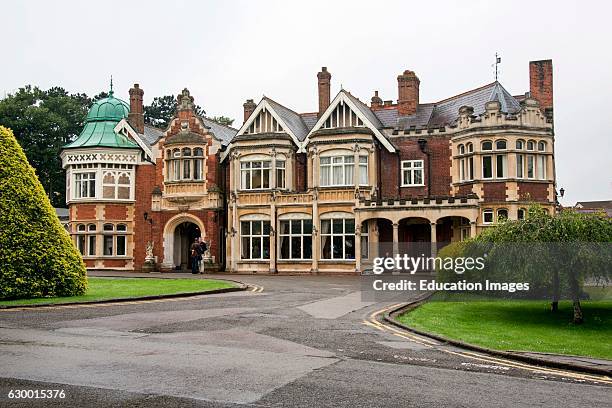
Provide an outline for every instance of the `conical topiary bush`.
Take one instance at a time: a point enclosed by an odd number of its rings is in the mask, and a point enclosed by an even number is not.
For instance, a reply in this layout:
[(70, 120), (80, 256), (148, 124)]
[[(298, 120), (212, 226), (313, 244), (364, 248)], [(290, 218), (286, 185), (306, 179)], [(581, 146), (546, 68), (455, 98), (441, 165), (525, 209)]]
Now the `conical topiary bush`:
[(41, 184), (11, 130), (0, 125), (0, 299), (69, 296), (84, 294), (87, 288), (87, 280), (85, 266), (67, 231), (62, 227)]

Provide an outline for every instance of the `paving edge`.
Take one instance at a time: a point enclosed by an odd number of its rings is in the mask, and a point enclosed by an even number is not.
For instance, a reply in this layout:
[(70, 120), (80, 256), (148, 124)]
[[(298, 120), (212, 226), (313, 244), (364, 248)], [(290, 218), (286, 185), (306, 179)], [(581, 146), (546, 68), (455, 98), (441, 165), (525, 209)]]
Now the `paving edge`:
[(492, 349), (452, 339), (410, 327), (396, 320), (396, 316), (415, 309), (427, 301), (435, 293), (431, 293), (425, 296), (384, 313), (383, 318), (385, 321), (395, 326), (408, 331), (465, 349), (480, 352), (494, 356), (503, 357), (507, 359), (536, 365), (550, 368), (565, 369), (585, 373), (608, 376), (612, 376), (612, 370), (602, 369), (585, 365), (562, 362), (541, 358), (527, 356), (510, 352)]
[(224, 288), (205, 291), (180, 293), (163, 295), (154, 295), (139, 297), (124, 298), (108, 299), (96, 301), (71, 302), (59, 303), (45, 303), (29, 305), (0, 305), (0, 310), (5, 309), (31, 309), (60, 306), (83, 305), (101, 304), (110, 303), (123, 303), (135, 301), (157, 300), (161, 299), (182, 298), (225, 293), (243, 291), (247, 290), (249, 286), (242, 282), (230, 280), (226, 280), (240, 285), (238, 287)]

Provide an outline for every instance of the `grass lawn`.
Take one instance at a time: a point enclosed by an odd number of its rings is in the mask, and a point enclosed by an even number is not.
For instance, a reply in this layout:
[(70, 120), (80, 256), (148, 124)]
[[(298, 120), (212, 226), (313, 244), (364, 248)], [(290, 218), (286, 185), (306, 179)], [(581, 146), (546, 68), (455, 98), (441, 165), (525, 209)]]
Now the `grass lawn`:
[(411, 327), (469, 343), (500, 350), (531, 351), (578, 355), (612, 359), (612, 300), (600, 290), (593, 291), (592, 300), (581, 302), (583, 309), (585, 321), (581, 326), (570, 323), (573, 313), (571, 302), (560, 302), (558, 314), (550, 313), (550, 303), (545, 301), (521, 300), (466, 300), (465, 295), (446, 294), (433, 297), (431, 301), (399, 317), (399, 321)]
[(155, 295), (160, 295), (199, 292), (217, 289), (235, 287), (234, 283), (220, 280), (204, 279), (166, 279), (144, 278), (108, 278), (88, 277), (89, 287), (87, 292), (84, 296), (67, 297), (24, 299), (5, 301), (0, 301), (0, 306), (5, 305), (21, 305), (65, 303), (139, 297)]

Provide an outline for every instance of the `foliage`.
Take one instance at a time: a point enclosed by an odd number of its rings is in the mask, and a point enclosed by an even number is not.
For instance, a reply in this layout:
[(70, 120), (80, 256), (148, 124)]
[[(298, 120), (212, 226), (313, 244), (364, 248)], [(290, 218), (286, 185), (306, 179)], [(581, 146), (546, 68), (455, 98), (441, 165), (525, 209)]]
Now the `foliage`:
[(210, 120), (214, 121), (222, 125), (227, 126), (232, 126), (232, 125), (234, 121), (235, 120), (225, 116), (213, 116), (215, 117), (211, 117)]
[(54, 206), (65, 206), (65, 173), (62, 168), (59, 153), (62, 146), (75, 138), (81, 131), (91, 100), (84, 94), (68, 94), (63, 88), (53, 87), (46, 91), (28, 85), (0, 100), (0, 124), (12, 129), (18, 141), (23, 148), (30, 163), (36, 170), (46, 192)]
[[(169, 124), (176, 112), (178, 104), (176, 96), (172, 95), (167, 95), (160, 97), (155, 97), (150, 105), (144, 106), (144, 119), (145, 123), (163, 129), (167, 128)], [(200, 106), (196, 105), (194, 107), (194, 111), (197, 115), (201, 116), (205, 114), (204, 110)]]
[[(609, 266), (612, 262), (612, 220), (603, 214), (587, 214), (569, 210), (562, 211), (559, 215), (552, 216), (536, 205), (530, 208), (526, 220), (506, 221), (486, 230), (476, 238), (468, 241), (460, 246), (450, 248), (451, 256), (477, 257), (487, 255), (486, 267), (482, 272), (453, 278), (456, 279), (482, 280), (486, 279), (510, 282), (531, 282), (530, 294), (551, 297), (553, 310), (558, 306), (558, 301), (563, 297), (572, 298), (575, 308), (574, 321), (579, 324), (582, 320), (580, 300), (583, 295), (582, 285), (586, 279), (609, 283), (612, 272)], [(454, 279), (448, 274), (441, 274), (444, 279)]]
[(69, 235), (61, 225), (42, 186), (12, 132), (7, 128), (0, 126), (0, 299), (6, 299), (79, 295), (85, 293), (87, 285), (85, 266)]

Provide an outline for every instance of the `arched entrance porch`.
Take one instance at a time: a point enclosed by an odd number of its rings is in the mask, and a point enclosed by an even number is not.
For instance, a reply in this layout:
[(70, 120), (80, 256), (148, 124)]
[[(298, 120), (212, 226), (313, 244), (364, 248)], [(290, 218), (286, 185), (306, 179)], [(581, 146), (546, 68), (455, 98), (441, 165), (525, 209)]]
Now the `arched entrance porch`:
[(205, 238), (205, 233), (202, 221), (198, 218), (189, 214), (183, 214), (170, 219), (166, 224), (164, 231), (164, 259), (162, 265), (163, 269), (170, 269), (174, 271), (187, 271), (190, 267), (190, 251), (191, 245), (195, 240), (195, 238)]

